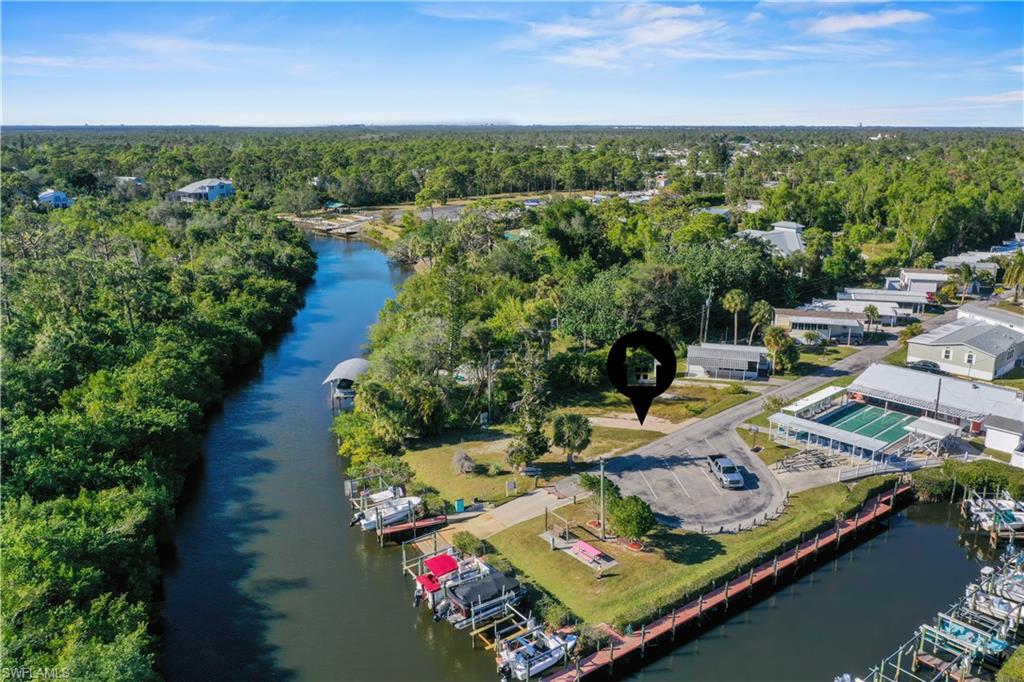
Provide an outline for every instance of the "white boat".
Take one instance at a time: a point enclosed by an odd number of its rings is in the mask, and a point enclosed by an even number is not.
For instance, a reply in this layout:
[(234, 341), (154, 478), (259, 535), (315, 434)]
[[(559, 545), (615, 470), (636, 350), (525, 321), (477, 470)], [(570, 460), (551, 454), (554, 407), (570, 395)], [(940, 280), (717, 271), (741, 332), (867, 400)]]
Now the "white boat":
[(967, 606), (972, 610), (1004, 622), (1012, 629), (1016, 629), (1020, 623), (1022, 606), (1019, 604), (987, 591), (983, 586), (973, 583), (966, 586), (965, 593)]
[(387, 501), (401, 497), (405, 494), (403, 490), (400, 486), (393, 486), (374, 493), (361, 495), (361, 499), (365, 508), (373, 507)]
[(417, 515), (422, 513), (422, 498), (415, 496), (400, 497), (385, 501), (380, 504), (366, 510), (358, 512), (354, 515), (350, 525), (359, 524), (363, 531), (376, 530), (379, 518), (381, 526), (387, 526), (407, 520), (410, 514)]
[(574, 647), (578, 638), (574, 635), (545, 634), (540, 628), (531, 632), (503, 643), (498, 671), (500, 679), (504, 681), (518, 680), (525, 681), (549, 668), (568, 657), (569, 653)]

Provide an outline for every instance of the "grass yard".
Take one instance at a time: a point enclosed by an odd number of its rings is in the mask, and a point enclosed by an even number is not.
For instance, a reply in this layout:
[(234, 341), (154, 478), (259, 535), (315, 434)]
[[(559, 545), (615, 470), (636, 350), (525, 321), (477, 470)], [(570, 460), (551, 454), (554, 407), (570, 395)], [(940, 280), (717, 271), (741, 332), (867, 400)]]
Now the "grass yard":
[(810, 374), (823, 367), (829, 366), (859, 351), (861, 348), (850, 346), (829, 346), (812, 349), (801, 350), (798, 362), (793, 372), (776, 376), (783, 379), (793, 379)]
[[(672, 604), (772, 552), (833, 519), (837, 513), (848, 513), (861, 505), (881, 479), (868, 479), (851, 488), (837, 482), (792, 496), (790, 508), (783, 517), (761, 528), (737, 534), (716, 536), (659, 528), (649, 537), (647, 551), (635, 553), (612, 541), (602, 542), (579, 526), (574, 527), (575, 533), (619, 561), (599, 579), (594, 570), (564, 552), (550, 550), (539, 535), (543, 530), (543, 517), (534, 518), (504, 531), (488, 540), (498, 551), (530, 579), (552, 594), (583, 620), (594, 624), (602, 622), (620, 626), (645, 621), (666, 605)], [(561, 508), (558, 512), (580, 525), (597, 516), (589, 501)]]
[(756, 444), (762, 448), (757, 454), (760, 459), (767, 465), (772, 465), (782, 459), (797, 452), (795, 448), (785, 446), (771, 441), (767, 432), (763, 428), (756, 436), (748, 429), (740, 427), (736, 429), (739, 436), (747, 443), (748, 447), (752, 447)]
[(1017, 367), (994, 381), (995, 384), (1017, 390), (1024, 390), (1024, 367)]
[[(469, 501), (477, 499), (498, 504), (512, 497), (506, 497), (506, 483), (515, 479), (518, 493), (531, 492), (535, 486), (535, 478), (516, 475), (505, 461), (505, 455), (512, 432), (508, 427), (496, 427), (486, 431), (474, 430), (455, 433), (430, 440), (413, 449), (409, 449), (403, 457), (411, 466), (418, 482), (436, 489), (441, 497), (449, 501), (459, 498)], [(609, 456), (630, 451), (661, 436), (656, 432), (594, 426), (590, 446), (576, 460), (581, 462), (602, 455)], [(542, 470), (542, 481), (549, 482), (569, 474), (563, 453), (553, 449), (534, 464)], [(476, 465), (476, 472), (471, 474), (456, 474), (452, 467), (453, 454), (460, 449), (464, 449)]]
[(883, 362), (893, 365), (900, 366), (906, 366), (908, 348), (904, 346), (897, 350), (883, 357)]
[[(649, 414), (673, 423), (678, 423), (692, 417), (710, 416), (755, 397), (755, 392), (731, 393), (713, 386), (688, 385), (672, 387), (656, 399), (650, 409)], [(558, 406), (590, 416), (611, 416), (617, 413), (634, 414), (632, 406), (627, 398), (613, 389), (582, 392), (566, 391), (554, 396), (554, 401)]]

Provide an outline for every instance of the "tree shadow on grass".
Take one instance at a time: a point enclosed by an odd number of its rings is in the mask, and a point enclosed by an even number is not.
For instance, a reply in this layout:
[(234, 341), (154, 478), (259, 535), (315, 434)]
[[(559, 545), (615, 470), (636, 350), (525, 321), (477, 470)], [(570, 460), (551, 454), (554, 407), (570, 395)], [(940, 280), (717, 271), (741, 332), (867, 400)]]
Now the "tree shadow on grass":
[(648, 547), (659, 550), (668, 561), (680, 564), (693, 565), (702, 563), (726, 553), (726, 549), (720, 541), (713, 537), (697, 533), (688, 533), (682, 534), (670, 532), (664, 529), (656, 529), (648, 538)]
[(413, 440), (408, 445), (407, 450), (412, 452), (444, 446), (461, 444), (469, 440), (490, 442), (509, 438), (509, 435), (499, 430), (474, 429), (449, 432), (438, 435)]

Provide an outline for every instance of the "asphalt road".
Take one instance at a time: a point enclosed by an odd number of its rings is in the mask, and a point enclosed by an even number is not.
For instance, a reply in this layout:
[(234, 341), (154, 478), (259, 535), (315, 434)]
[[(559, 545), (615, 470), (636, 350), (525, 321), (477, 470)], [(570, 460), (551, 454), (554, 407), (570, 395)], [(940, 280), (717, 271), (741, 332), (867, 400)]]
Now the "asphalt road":
[[(625, 495), (636, 495), (647, 501), (663, 524), (692, 530), (733, 529), (739, 524), (747, 526), (780, 508), (784, 500), (784, 493), (774, 474), (736, 433), (735, 427), (762, 412), (762, 396), (773, 395), (793, 399), (842, 376), (859, 373), (894, 350), (896, 341), (886, 345), (869, 346), (831, 366), (764, 392), (761, 396), (680, 429), (629, 454), (606, 460), (606, 474), (618, 484)], [(708, 469), (708, 456), (722, 454), (729, 456), (743, 471), (745, 483), (744, 489), (727, 490), (720, 487)], [(955, 311), (924, 321), (924, 328), (931, 329), (955, 318)]]

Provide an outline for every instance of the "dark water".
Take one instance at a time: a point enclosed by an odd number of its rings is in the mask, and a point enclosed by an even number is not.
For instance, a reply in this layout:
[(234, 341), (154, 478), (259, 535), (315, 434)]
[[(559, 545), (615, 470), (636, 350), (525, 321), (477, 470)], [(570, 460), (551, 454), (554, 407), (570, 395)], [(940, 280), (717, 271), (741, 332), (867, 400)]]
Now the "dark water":
[[(320, 269), (290, 332), (263, 358), (262, 370), (233, 390), (210, 425), (203, 464), (182, 507), (175, 537), (176, 553), (165, 568), (166, 622), (164, 668), (170, 680), (495, 680), (493, 662), (487, 654), (471, 650), (469, 636), (429, 622), (424, 610), (413, 611), (409, 586), (399, 572), (400, 553), (380, 549), (366, 536), (347, 527), (348, 509), (342, 490), (343, 470), (328, 430), (331, 412), (322, 379), (337, 361), (360, 354), (367, 328), (404, 275), (371, 246), (314, 238)], [(829, 680), (838, 672), (862, 672), (910, 636), (916, 624), (955, 599), (975, 570), (946, 521), (946, 507), (920, 507), (911, 510), (888, 532), (637, 674), (643, 681), (744, 679)]]
[(313, 241), (320, 269), (290, 332), (264, 358), (261, 371), (232, 392), (211, 424), (204, 446), (204, 466), (181, 510), (175, 536), (176, 556), (165, 570), (165, 670), (170, 680), (232, 680), (293, 679), (311, 680), (492, 679), (494, 662), (470, 650), (468, 635), (416, 619), (407, 582), (400, 574), (400, 553), (380, 550), (366, 535), (348, 527), (349, 512), (342, 488), (343, 472), (329, 428), (331, 417), (327, 388), (320, 383), (337, 362), (360, 354), (367, 329), (405, 274), (389, 265), (381, 253), (365, 244), (320, 238)]
[(971, 550), (957, 545), (956, 509), (947, 505), (919, 505), (903, 511), (891, 529), (852, 550), (688, 644), (649, 665), (630, 679), (645, 682), (666, 682), (670, 680), (801, 680), (830, 681), (839, 673), (848, 672), (862, 675), (912, 636), (916, 627), (956, 600), (981, 566)]

